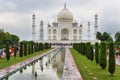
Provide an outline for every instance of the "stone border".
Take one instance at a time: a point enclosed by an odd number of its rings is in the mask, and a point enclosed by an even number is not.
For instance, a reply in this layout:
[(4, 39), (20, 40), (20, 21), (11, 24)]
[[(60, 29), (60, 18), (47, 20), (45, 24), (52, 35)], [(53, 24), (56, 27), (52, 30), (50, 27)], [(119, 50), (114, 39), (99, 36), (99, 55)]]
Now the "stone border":
[(83, 79), (75, 63), (71, 53), (70, 52), (70, 51), (67, 47), (66, 49), (65, 60), (64, 64), (63, 73), (62, 80), (83, 80)]
[(48, 51), (36, 56), (26, 60), (22, 62), (20, 62), (11, 66), (8, 67), (0, 70), (0, 80), (5, 78), (5, 77), (10, 75), (24, 67), (34, 61), (40, 58), (41, 57), (42, 57), (58, 49), (53, 49), (49, 51)]

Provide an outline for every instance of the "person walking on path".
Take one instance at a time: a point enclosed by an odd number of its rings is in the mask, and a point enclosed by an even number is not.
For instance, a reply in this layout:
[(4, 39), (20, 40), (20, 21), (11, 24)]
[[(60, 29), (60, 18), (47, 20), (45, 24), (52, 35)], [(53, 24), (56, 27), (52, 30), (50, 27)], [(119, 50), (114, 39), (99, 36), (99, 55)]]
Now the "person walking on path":
[(35, 80), (37, 79), (37, 72), (35, 72)]

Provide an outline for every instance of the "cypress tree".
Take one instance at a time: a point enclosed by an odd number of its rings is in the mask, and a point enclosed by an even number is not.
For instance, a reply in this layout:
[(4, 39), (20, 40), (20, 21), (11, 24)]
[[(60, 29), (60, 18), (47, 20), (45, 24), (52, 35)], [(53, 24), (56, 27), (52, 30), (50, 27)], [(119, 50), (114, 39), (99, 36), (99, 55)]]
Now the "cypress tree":
[(78, 43), (78, 51), (81, 55), (82, 54), (81, 51), (81, 43)]
[(83, 54), (84, 56), (86, 52), (84, 51), (86, 51), (85, 44), (85, 43), (83, 43), (83, 50), (82, 48), (83, 52)]
[(106, 42), (102, 41), (100, 44), (100, 67), (103, 69), (105, 69), (107, 65), (107, 60), (106, 56), (107, 58), (106, 53)]
[(41, 44), (41, 50), (44, 50), (45, 48), (45, 46), (42, 42)]
[(112, 76), (113, 75), (115, 71), (115, 62), (116, 64), (115, 59), (115, 55), (114, 46), (113, 42), (110, 42), (109, 53), (109, 64), (108, 68), (109, 74), (110, 72)]
[(24, 43), (20, 42), (20, 49), (19, 56), (22, 57), (23, 57), (23, 44)]
[(39, 43), (37, 43), (37, 51), (39, 51)]
[(98, 65), (99, 62), (99, 45), (96, 41), (95, 46), (95, 60)]
[(31, 52), (31, 44), (29, 42), (28, 47), (28, 53), (30, 56)]
[(90, 53), (91, 49), (91, 45), (89, 41), (87, 44), (87, 58), (90, 59), (91, 59), (91, 54)]
[(33, 41), (31, 44), (31, 52), (33, 55), (34, 51), (33, 46)]
[(39, 44), (39, 51), (41, 51), (40, 42)]
[(91, 44), (90, 48), (91, 46), (90, 54), (91, 58), (90, 58), (92, 62), (94, 60), (94, 56), (93, 47)]
[(8, 62), (10, 60), (10, 56), (9, 47), (9, 43), (7, 43), (6, 48), (6, 56)]
[(14, 53), (14, 57), (16, 57), (17, 53), (17, 47), (15, 45), (14, 49), (15, 49)]
[(36, 43), (34, 43), (34, 50), (36, 53)]
[(45, 43), (45, 49), (48, 49), (48, 43)]
[(24, 56), (27, 56), (27, 43), (24, 43)]

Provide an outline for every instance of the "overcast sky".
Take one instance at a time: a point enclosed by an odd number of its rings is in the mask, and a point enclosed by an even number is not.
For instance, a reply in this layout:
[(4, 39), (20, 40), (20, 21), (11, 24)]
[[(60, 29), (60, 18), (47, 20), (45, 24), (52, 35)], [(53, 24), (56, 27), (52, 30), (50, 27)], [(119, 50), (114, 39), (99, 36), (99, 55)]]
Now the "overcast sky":
[(45, 33), (44, 38), (47, 39), (47, 32), (45, 28), (47, 28), (47, 24), (48, 22), (52, 23), (52, 21), (56, 20), (57, 16), (58, 12), (63, 8), (65, 1), (68, 9), (73, 13), (74, 17), (78, 22), (79, 24), (82, 23), (84, 32), (83, 35), (84, 35), (83, 38), (86, 39), (87, 33), (86, 35), (87, 26), (87, 22), (90, 21), (91, 23), (91, 36), (93, 39), (94, 21), (94, 15), (97, 13), (99, 17), (99, 30), (100, 32), (104, 32), (105, 31), (109, 33), (113, 36), (118, 31), (120, 31), (120, 4), (120, 0), (0, 0), (0, 27), (4, 28), (5, 32), (9, 32), (13, 34), (15, 34), (19, 36), (21, 40), (31, 40), (32, 38), (32, 14), (34, 13), (36, 16), (36, 30), (37, 36), (36, 34), (36, 39), (39, 39), (39, 29), (40, 21), (43, 20), (44, 24)]

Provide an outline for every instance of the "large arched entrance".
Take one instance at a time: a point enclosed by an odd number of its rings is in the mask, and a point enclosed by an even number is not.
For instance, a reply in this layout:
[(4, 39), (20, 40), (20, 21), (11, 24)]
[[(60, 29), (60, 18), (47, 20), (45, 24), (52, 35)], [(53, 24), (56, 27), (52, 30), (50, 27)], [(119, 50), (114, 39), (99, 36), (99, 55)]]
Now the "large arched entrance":
[(63, 29), (61, 32), (61, 40), (69, 40), (69, 33), (68, 29)]

